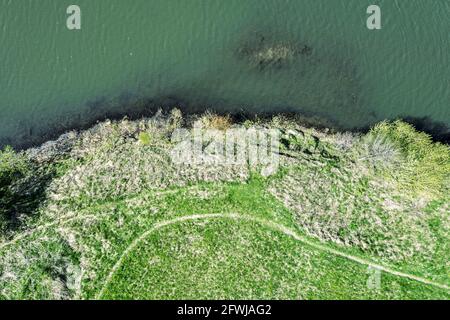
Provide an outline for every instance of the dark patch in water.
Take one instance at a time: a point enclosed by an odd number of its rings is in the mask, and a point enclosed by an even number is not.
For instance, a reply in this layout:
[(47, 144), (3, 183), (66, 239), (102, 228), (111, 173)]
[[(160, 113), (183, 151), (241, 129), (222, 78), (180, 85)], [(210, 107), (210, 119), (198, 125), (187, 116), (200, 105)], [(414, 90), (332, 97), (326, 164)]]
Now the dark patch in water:
[[(85, 130), (97, 123), (108, 119), (113, 120), (119, 120), (125, 117), (131, 120), (136, 120), (143, 117), (150, 117), (159, 109), (168, 112), (171, 108), (178, 107), (186, 114), (198, 113), (210, 110), (220, 114), (230, 114), (233, 120), (238, 123), (246, 120), (263, 119), (269, 119), (273, 116), (279, 114), (295, 119), (306, 126), (320, 129), (345, 130), (366, 133), (375, 122), (369, 124), (365, 126), (344, 127), (337, 122), (319, 113), (309, 112), (299, 112), (297, 107), (266, 107), (263, 111), (257, 112), (241, 108), (230, 111), (224, 106), (219, 107), (215, 104), (204, 104), (192, 103), (187, 100), (175, 95), (171, 95), (154, 98), (137, 97), (129, 93), (125, 93), (114, 99), (109, 100), (103, 97), (90, 101), (86, 104), (91, 110), (90, 116), (78, 114), (60, 119), (45, 129), (34, 127), (22, 121), (23, 132), (28, 132), (13, 140), (11, 137), (0, 139), (0, 149), (9, 144), (18, 150), (37, 146), (47, 141), (58, 138), (63, 133), (73, 130)], [(417, 130), (426, 132), (432, 136), (434, 141), (438, 141), (450, 144), (450, 128), (442, 122), (438, 122), (426, 117), (418, 118), (407, 116), (400, 119), (414, 125)]]
[[(247, 119), (264, 118), (269, 118), (276, 114), (281, 113), (294, 116), (299, 116), (299, 112), (294, 112), (295, 108), (286, 107), (279, 111), (268, 111), (256, 112), (243, 109), (235, 109), (231, 111), (227, 111), (227, 107), (222, 105), (217, 107), (220, 103), (215, 104), (201, 103), (197, 101), (193, 103), (176, 95), (170, 95), (153, 98), (139, 97), (125, 93), (116, 98), (108, 100), (104, 97), (88, 101), (85, 108), (90, 111), (82, 115), (78, 114), (68, 115), (53, 121), (45, 129), (23, 122), (20, 126), (25, 130), (26, 128), (30, 129), (30, 134), (20, 136), (13, 139), (11, 137), (0, 140), (0, 149), (9, 144), (17, 150), (21, 150), (38, 146), (47, 141), (56, 139), (63, 133), (73, 130), (84, 130), (89, 128), (99, 122), (107, 120), (119, 120), (125, 117), (131, 120), (136, 120), (143, 117), (149, 117), (155, 114), (157, 110), (161, 109), (166, 112), (175, 107), (181, 109), (184, 114), (200, 113), (209, 110), (213, 111), (218, 114), (229, 114), (237, 123)], [(310, 125), (323, 128), (337, 126), (333, 122), (312, 113), (303, 113), (305, 119), (312, 119)], [(122, 102), (125, 95), (128, 105), (121, 105), (117, 102)], [(270, 107), (265, 110), (271, 110)]]
[[(222, 72), (223, 65), (219, 65), (216, 70), (210, 70), (199, 79), (192, 79), (185, 87), (158, 94), (124, 92), (113, 98), (102, 96), (86, 102), (83, 108), (68, 113), (58, 119), (51, 119), (46, 127), (39, 128), (37, 124), (26, 121), (20, 123), (22, 135), (14, 137), (4, 137), (0, 139), (0, 146), (11, 145), (17, 149), (22, 149), (38, 145), (46, 141), (56, 138), (61, 134), (70, 130), (88, 128), (97, 122), (108, 119), (117, 120), (127, 116), (130, 120), (153, 115), (159, 108), (166, 109), (177, 107), (185, 113), (198, 113), (210, 109), (218, 113), (229, 113), (236, 119), (252, 119), (256, 116), (267, 117), (280, 113), (287, 113), (293, 116), (303, 116), (306, 122), (313, 118), (311, 125), (339, 130), (366, 131), (369, 126), (382, 119), (369, 109), (361, 94), (361, 87), (356, 66), (344, 44), (334, 45), (330, 48), (322, 44), (282, 32), (251, 31), (242, 33), (242, 37), (235, 42), (231, 43), (229, 49), (231, 59), (235, 60), (236, 68), (227, 81), (233, 81), (235, 77), (242, 76), (250, 81), (256, 81), (263, 92), (240, 92), (235, 96), (222, 97), (221, 95), (208, 92), (209, 88), (222, 87), (226, 73)], [(436, 140), (448, 141), (448, 129), (426, 118), (405, 117), (408, 121), (413, 122), (419, 130), (430, 132)], [(266, 103), (263, 96), (266, 87), (270, 95)], [(158, 88), (159, 93), (171, 88)]]
[(271, 111), (280, 110), (302, 113), (313, 113), (338, 123), (340, 127), (351, 128), (357, 124), (362, 125), (376, 120), (371, 112), (366, 108), (367, 104), (361, 95), (361, 87), (356, 66), (353, 62), (345, 44), (333, 44), (333, 48), (326, 44), (311, 41), (306, 38), (284, 32), (278, 33), (271, 30), (267, 31), (257, 31), (243, 32), (242, 38), (234, 44), (233, 52), (235, 52), (236, 63), (242, 65), (241, 74), (245, 75), (261, 75), (255, 80), (273, 91), (272, 95), (277, 102), (271, 102)]
[(268, 68), (277, 69), (289, 68), (292, 62), (301, 57), (308, 57), (312, 55), (313, 49), (310, 45), (296, 41), (273, 39), (271, 37), (260, 32), (256, 32), (250, 35), (248, 39), (243, 42), (237, 49), (238, 58), (247, 60), (249, 64), (257, 68), (261, 71)]
[(428, 133), (432, 137), (434, 141), (442, 142), (450, 145), (450, 127), (447, 125), (445, 123), (433, 120), (429, 117), (420, 117), (404, 116), (403, 120), (413, 125), (417, 130), (422, 131)]
[[(97, 123), (108, 119), (113, 120), (119, 120), (125, 117), (132, 120), (153, 115), (158, 109), (168, 109), (179, 105), (182, 109), (186, 104), (177, 98), (165, 96), (153, 99), (144, 97), (133, 96), (127, 93), (125, 93), (116, 98), (109, 99), (102, 97), (86, 102), (82, 114), (73, 112), (72, 113), (51, 121), (45, 128), (36, 127), (37, 125), (27, 121), (22, 121), (19, 125), (23, 134), (15, 137), (7, 137), (0, 139), (0, 149), (9, 144), (17, 150), (21, 150), (38, 146), (43, 143), (50, 140), (55, 139), (64, 133), (73, 130), (85, 130)], [(125, 96), (128, 104), (122, 104)]]

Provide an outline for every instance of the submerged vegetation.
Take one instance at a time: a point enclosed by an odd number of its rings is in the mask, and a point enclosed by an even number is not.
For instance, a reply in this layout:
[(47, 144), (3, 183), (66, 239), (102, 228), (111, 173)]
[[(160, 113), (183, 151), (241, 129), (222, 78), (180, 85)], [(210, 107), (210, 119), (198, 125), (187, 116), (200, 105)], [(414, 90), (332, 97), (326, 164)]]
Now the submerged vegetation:
[(269, 36), (262, 33), (255, 33), (248, 39), (246, 43), (239, 47), (238, 51), (239, 55), (246, 59), (250, 64), (256, 67), (260, 70), (263, 70), (271, 68), (279, 69), (287, 67), (294, 62), (297, 57), (308, 57), (312, 55), (313, 50), (309, 45), (293, 41), (283, 40), (285, 41), (276, 40), (276, 41)]
[[(0, 298), (93, 299), (235, 298), (338, 299), (448, 299), (450, 282), (448, 261), (450, 252), (450, 151), (448, 145), (432, 142), (428, 135), (401, 121), (379, 123), (366, 134), (343, 133), (307, 128), (291, 118), (281, 115), (268, 119), (247, 120), (243, 123), (233, 123), (231, 117), (209, 113), (184, 117), (177, 108), (168, 114), (158, 112), (153, 118), (103, 122), (86, 131), (68, 133), (38, 148), (17, 153), (8, 147), (0, 153)], [(171, 140), (172, 133), (180, 127), (189, 131), (193, 128), (210, 129), (222, 132), (238, 128), (269, 128), (277, 131), (280, 137), (279, 166), (272, 168), (246, 163), (174, 163), (169, 156), (175, 145), (188, 146), (188, 140)], [(204, 144), (205, 157), (213, 155), (221, 140), (212, 134)], [(380, 270), (381, 278), (377, 286), (368, 286), (369, 270)]]

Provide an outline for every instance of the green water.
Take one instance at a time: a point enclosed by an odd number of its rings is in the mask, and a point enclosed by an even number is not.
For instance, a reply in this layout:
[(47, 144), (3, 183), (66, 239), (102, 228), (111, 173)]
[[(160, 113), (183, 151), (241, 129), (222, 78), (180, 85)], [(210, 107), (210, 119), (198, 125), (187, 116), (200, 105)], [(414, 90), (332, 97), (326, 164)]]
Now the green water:
[[(345, 128), (361, 127), (383, 119), (401, 116), (426, 117), (445, 125), (450, 124), (450, 41), (450, 0), (155, 0), (39, 0), (0, 0), (0, 145), (8, 143), (17, 145), (29, 141), (40, 141), (49, 134), (69, 128), (87, 124), (106, 115), (145, 109), (157, 104), (178, 104), (187, 109), (214, 107), (221, 110), (272, 111), (296, 111), (321, 117)], [(251, 48), (261, 42), (266, 46), (284, 43), (312, 48), (312, 55), (300, 55), (280, 67), (257, 68), (240, 52), (243, 47)], [(69, 32), (66, 27), (66, 8), (74, 3), (80, 6), (82, 13), (82, 30)], [(373, 3), (380, 5), (382, 12), (382, 30), (371, 31), (366, 28), (366, 8)]]

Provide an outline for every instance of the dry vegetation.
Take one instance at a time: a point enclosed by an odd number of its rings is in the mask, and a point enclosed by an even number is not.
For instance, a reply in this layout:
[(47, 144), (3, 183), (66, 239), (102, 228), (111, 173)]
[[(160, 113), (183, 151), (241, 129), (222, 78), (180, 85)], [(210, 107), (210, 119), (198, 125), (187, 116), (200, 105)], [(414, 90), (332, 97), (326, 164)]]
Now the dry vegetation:
[[(267, 175), (262, 167), (250, 165), (173, 163), (169, 156), (174, 144), (170, 135), (179, 127), (224, 130), (242, 125), (232, 123), (231, 118), (210, 113), (186, 119), (176, 108), (170, 113), (134, 121), (103, 122), (86, 131), (69, 133), (39, 148), (18, 153), (8, 148), (0, 152), (0, 219), (2, 237), (0, 241), (0, 299), (41, 298), (293, 298), (448, 298), (450, 237), (449, 197), (450, 153), (448, 146), (431, 142), (429, 137), (402, 122), (381, 123), (365, 136), (349, 133), (331, 134), (302, 126), (290, 118), (279, 116), (269, 121), (246, 122), (244, 127), (263, 126), (279, 130), (282, 145), (280, 150), (281, 166)], [(391, 272), (383, 273), (382, 288), (376, 291), (366, 288), (367, 266), (372, 262), (411, 276), (399, 276)], [(208, 144), (218, 143), (212, 135)], [(206, 147), (204, 157), (210, 156)]]

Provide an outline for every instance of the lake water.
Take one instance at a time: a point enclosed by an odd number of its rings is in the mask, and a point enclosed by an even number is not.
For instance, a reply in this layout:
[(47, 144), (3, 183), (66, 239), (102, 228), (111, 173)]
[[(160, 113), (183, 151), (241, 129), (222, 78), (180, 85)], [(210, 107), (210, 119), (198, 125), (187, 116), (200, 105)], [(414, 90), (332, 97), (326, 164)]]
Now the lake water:
[[(320, 117), (341, 128), (363, 127), (384, 119), (400, 117), (426, 118), (428, 126), (443, 129), (450, 124), (450, 0), (163, 0), (39, 0), (0, 0), (0, 145), (11, 144), (18, 146), (32, 142), (36, 143), (66, 129), (84, 126), (104, 117), (143, 112), (157, 105), (179, 105), (187, 110), (214, 108), (218, 110), (258, 112), (293, 111)], [(302, 51), (281, 64), (259, 65), (253, 60), (259, 51), (283, 46)], [(82, 29), (70, 32), (66, 27), (66, 7), (76, 3), (82, 11)], [(375, 2), (382, 8), (382, 30), (371, 30), (366, 27), (367, 7)]]

